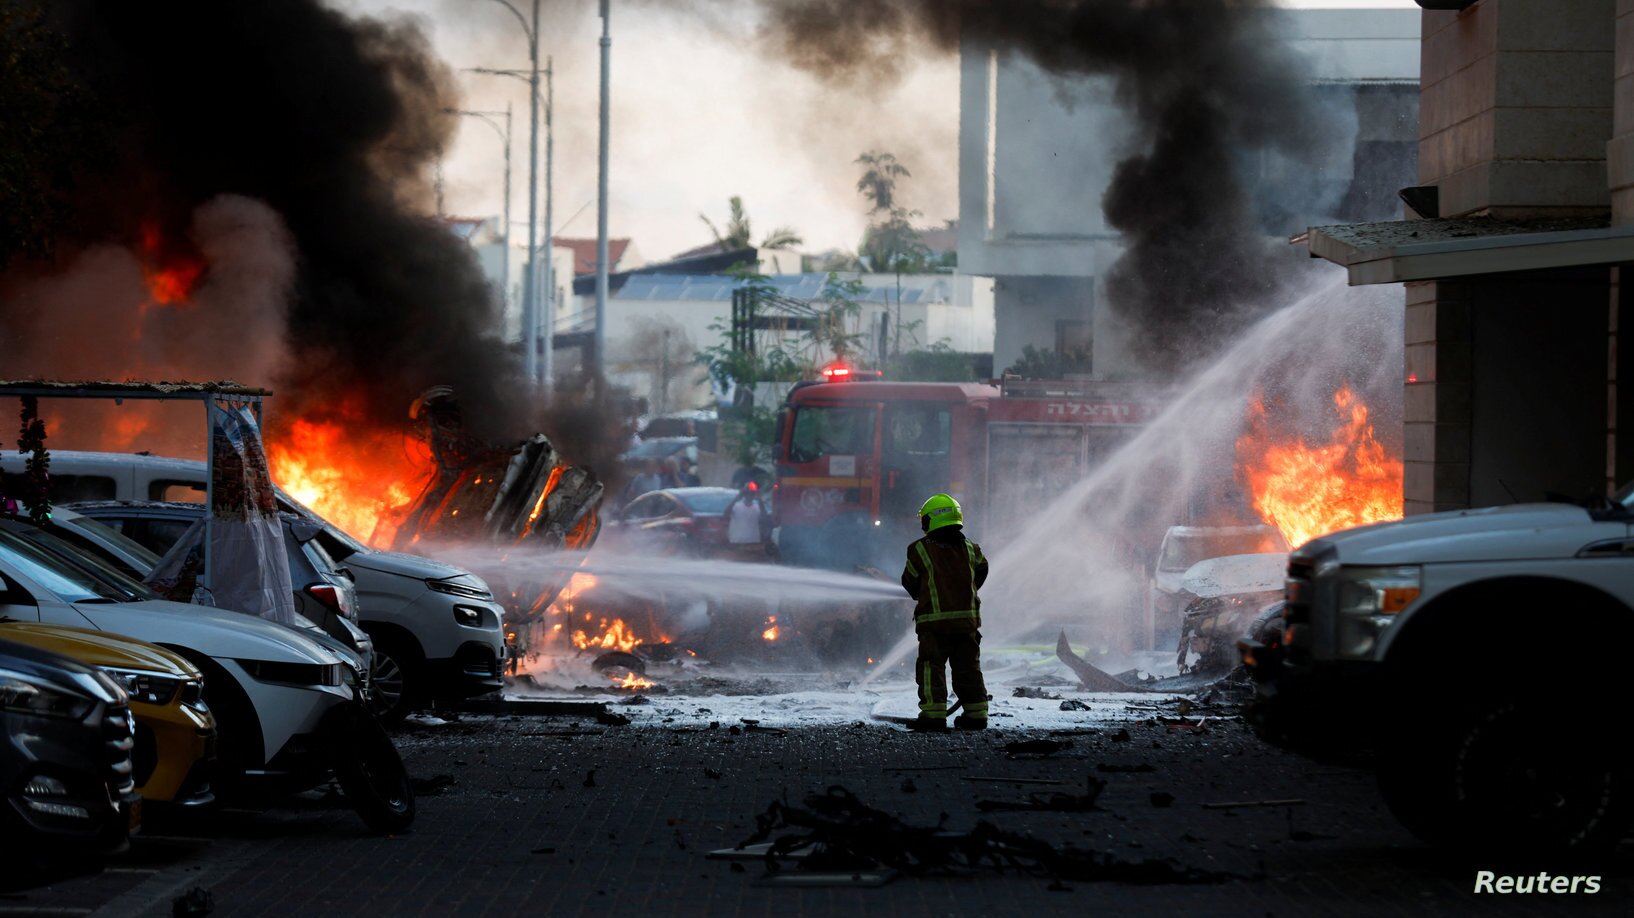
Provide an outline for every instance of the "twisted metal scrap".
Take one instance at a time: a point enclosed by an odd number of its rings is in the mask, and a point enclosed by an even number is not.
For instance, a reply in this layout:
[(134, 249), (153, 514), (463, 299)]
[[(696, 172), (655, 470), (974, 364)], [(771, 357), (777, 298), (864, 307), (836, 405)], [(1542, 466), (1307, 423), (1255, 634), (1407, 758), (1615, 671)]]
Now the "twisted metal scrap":
[(1171, 860), (1124, 861), (1105, 853), (1055, 845), (1006, 831), (982, 820), (968, 833), (945, 831), (946, 813), (935, 826), (915, 826), (865, 804), (843, 786), (830, 786), (825, 793), (806, 796), (803, 808), (776, 800), (756, 820), (758, 830), (738, 847), (764, 843), (779, 831), (791, 830), (772, 841), (765, 857), (768, 872), (777, 872), (794, 852), (810, 847), (811, 853), (800, 860), (800, 866), (817, 870), (844, 870), (892, 868), (911, 875), (938, 872), (971, 872), (983, 869), (1075, 881), (1110, 881), (1148, 885), (1182, 883), (1217, 883), (1236, 878), (1230, 874), (1192, 868)]

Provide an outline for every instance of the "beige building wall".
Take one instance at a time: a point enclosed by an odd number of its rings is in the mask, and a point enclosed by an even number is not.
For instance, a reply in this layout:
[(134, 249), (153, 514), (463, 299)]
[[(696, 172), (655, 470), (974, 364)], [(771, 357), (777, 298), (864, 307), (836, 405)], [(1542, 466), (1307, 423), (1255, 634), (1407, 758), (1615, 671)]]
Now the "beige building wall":
[(1481, 214), (1512, 217), (1592, 211), (1609, 207), (1606, 140), (1612, 137), (1614, 14), (1630, 4), (1613, 0), (1483, 0), (1460, 12), (1424, 11), (1421, 69), (1420, 181), (1438, 186), (1441, 217)]

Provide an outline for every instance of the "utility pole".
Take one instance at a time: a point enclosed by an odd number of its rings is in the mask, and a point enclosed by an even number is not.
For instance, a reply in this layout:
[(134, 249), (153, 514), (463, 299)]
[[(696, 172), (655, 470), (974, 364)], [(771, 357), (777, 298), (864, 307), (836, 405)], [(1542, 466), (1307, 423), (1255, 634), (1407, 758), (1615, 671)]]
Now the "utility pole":
[(530, 40), (530, 118), (528, 258), (524, 281), (525, 291), (522, 316), (522, 324), (525, 354), (524, 365), (525, 378), (530, 386), (536, 382), (538, 357), (537, 342), (537, 291), (535, 286), (537, 250), (538, 167), (539, 119), (539, 78), (540, 0), (533, 0), (531, 24), (527, 29)]
[(594, 371), (598, 378), (606, 372), (606, 309), (609, 287), (608, 191), (610, 92), (610, 0), (600, 0), (600, 14), (602, 20), (600, 86), (600, 109), (597, 264), (594, 345)]
[(525, 71), (484, 68), (466, 68), (474, 72), (525, 79), (529, 83), (530, 117), (528, 252), (522, 287), (521, 334), (524, 352), (524, 373), (528, 386), (536, 385), (539, 376), (538, 311), (538, 153), (540, 120), (539, 63), (540, 39), (540, 0), (531, 0), (531, 21), (509, 0), (493, 0), (504, 6), (516, 17), (529, 43), (530, 67)]
[(547, 57), (545, 72), (546, 92), (544, 113), (546, 130), (544, 243), (545, 249), (543, 284), (544, 291), (542, 323), (543, 352), (541, 357), (539, 385), (547, 394), (554, 385), (554, 322), (556, 313), (555, 302), (556, 285), (553, 261), (553, 71), (553, 59)]

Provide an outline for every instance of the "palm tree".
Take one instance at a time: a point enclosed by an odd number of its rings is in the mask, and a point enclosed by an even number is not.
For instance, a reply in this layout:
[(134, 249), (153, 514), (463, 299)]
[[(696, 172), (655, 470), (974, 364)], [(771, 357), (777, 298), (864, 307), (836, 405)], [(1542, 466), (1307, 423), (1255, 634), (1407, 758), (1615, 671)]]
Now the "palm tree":
[(871, 151), (861, 154), (855, 163), (867, 167), (857, 185), (857, 189), (872, 203), (871, 213), (888, 212), (895, 210), (895, 186), (897, 178), (911, 178), (911, 173), (890, 152)]
[[(732, 251), (752, 247), (752, 234), (750, 218), (747, 214), (741, 197), (734, 195), (729, 200), (729, 215), (724, 234), (707, 215), (700, 213), (699, 217), (706, 224), (722, 251)], [(792, 227), (777, 227), (769, 233), (757, 248), (770, 250), (791, 248), (803, 244), (803, 239)]]

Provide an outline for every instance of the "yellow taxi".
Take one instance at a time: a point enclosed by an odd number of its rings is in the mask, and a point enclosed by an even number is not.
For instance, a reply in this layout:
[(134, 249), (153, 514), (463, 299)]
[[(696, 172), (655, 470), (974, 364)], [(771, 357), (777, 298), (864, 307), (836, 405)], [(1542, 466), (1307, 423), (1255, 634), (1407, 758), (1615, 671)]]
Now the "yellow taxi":
[(0, 638), (54, 652), (103, 670), (128, 692), (130, 710), (136, 723), (132, 761), (137, 792), (144, 800), (186, 806), (202, 806), (214, 800), (208, 784), (216, 746), (216, 720), (202, 700), (202, 675), (196, 666), (173, 651), (131, 638), (93, 630), (28, 622), (0, 621)]

